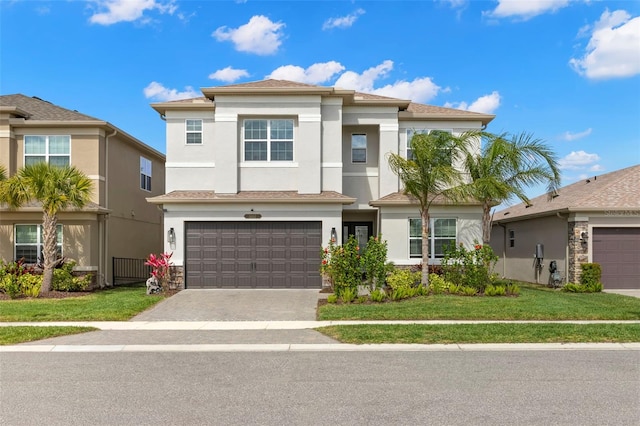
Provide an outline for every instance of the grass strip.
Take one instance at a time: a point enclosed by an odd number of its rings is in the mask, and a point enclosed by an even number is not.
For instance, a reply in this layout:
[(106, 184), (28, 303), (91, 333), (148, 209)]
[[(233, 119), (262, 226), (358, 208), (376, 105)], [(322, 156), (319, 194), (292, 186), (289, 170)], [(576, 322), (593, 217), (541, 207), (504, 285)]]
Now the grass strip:
[(0, 345), (10, 345), (34, 341), (55, 337), (77, 334), (97, 330), (96, 328), (90, 327), (60, 326), (4, 326), (0, 328)]
[(323, 320), (429, 320), (435, 319), (452, 320), (607, 320), (640, 320), (640, 298), (608, 293), (567, 293), (540, 286), (522, 284), (520, 297), (468, 297), (443, 294), (417, 297), (397, 302), (365, 304), (328, 304), (319, 306), (317, 318)]
[(165, 298), (163, 295), (147, 295), (145, 287), (139, 286), (135, 287), (122, 287), (96, 291), (90, 295), (60, 299), (32, 299), (0, 300), (0, 321), (5, 322), (58, 321), (124, 321), (149, 308)]
[(317, 328), (320, 333), (344, 343), (363, 344), (396, 343), (431, 344), (476, 343), (611, 343), (640, 342), (640, 324), (562, 324), (554, 323), (542, 324), (494, 323), (492, 324), (475, 324), (429, 325), (415, 324), (363, 325), (342, 325)]

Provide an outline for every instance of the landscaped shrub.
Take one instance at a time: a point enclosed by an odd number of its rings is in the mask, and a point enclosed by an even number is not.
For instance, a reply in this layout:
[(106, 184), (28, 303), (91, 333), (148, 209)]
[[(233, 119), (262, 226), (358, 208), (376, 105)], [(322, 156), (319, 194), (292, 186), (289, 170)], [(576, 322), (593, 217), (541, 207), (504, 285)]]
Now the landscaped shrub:
[(485, 287), (484, 295), (489, 296), (502, 296), (506, 295), (506, 287), (502, 285), (494, 285), (490, 284)]
[(72, 292), (85, 291), (89, 286), (91, 282), (91, 275), (89, 274), (82, 277), (77, 277), (73, 275), (73, 269), (76, 265), (76, 261), (67, 261), (59, 268), (54, 269), (53, 274), (52, 290), (59, 291)]
[(395, 269), (387, 278), (387, 284), (392, 290), (403, 289), (407, 289), (412, 287), (416, 287), (421, 281), (421, 272), (413, 272), (408, 269)]
[(492, 273), (494, 266), (498, 259), (489, 245), (481, 245), (476, 242), (473, 250), (467, 250), (462, 243), (458, 246), (452, 245), (447, 248), (442, 263), (443, 275), (446, 281), (461, 285), (473, 287), (479, 292), (483, 292), (486, 286), (491, 283), (495, 278)]
[(387, 274), (387, 242), (377, 237), (370, 237), (362, 256), (362, 265), (364, 269), (366, 281), (371, 291), (372, 290), (384, 286)]
[(157, 256), (155, 254), (151, 253), (145, 262), (145, 265), (152, 267), (151, 275), (165, 292), (169, 290), (171, 266), (174, 264), (170, 261), (173, 253), (164, 252)]
[(20, 286), (18, 282), (18, 278), (16, 275), (8, 274), (4, 274), (0, 280), (0, 289), (5, 293), (12, 299), (16, 298), (17, 296), (21, 294), (20, 290)]
[(509, 282), (505, 287), (506, 291), (506, 294), (510, 296), (518, 296), (520, 293), (520, 288), (517, 284)]
[(357, 241), (352, 234), (342, 247), (330, 242), (328, 247), (322, 250), (321, 273), (329, 275), (333, 290), (340, 298), (346, 289), (352, 290), (355, 298), (358, 286), (362, 284), (362, 263)]
[(459, 294), (466, 296), (475, 296), (477, 292), (477, 290), (475, 287), (469, 286), (461, 286), (459, 289)]
[(434, 294), (440, 294), (448, 290), (448, 284), (442, 276), (433, 273), (429, 275), (429, 287), (430, 291)]
[(338, 296), (334, 294), (332, 294), (327, 297), (327, 302), (333, 304), (337, 302)]
[(580, 284), (590, 290), (588, 292), (602, 292), (601, 273), (601, 267), (599, 263), (583, 263), (581, 266), (582, 272), (580, 278)]
[(349, 288), (350, 287), (346, 287), (341, 289), (340, 295), (340, 299), (341, 299), (343, 303), (351, 303), (357, 296), (357, 289)]
[(17, 281), (19, 286), (20, 292), (24, 295), (28, 297), (37, 297), (40, 293), (40, 291), (43, 279), (43, 275), (27, 274), (23, 274), (17, 277)]
[(379, 289), (374, 289), (370, 294), (370, 299), (374, 302), (382, 302), (386, 299), (386, 294), (383, 290)]
[(567, 283), (561, 290), (565, 292), (582, 293), (587, 293), (602, 292), (602, 284), (598, 282), (597, 283), (588, 285), (579, 284), (575, 283)]

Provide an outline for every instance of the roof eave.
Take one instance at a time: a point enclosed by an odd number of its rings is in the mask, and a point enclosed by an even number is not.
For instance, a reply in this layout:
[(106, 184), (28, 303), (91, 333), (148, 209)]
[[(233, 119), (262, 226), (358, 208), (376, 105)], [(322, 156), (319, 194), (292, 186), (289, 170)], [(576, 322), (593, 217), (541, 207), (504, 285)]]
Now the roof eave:
[(27, 111), (15, 106), (0, 106), (0, 113), (8, 113), (15, 116), (23, 118), (28, 118), (32, 115), (31, 114), (27, 112)]
[(256, 203), (265, 204), (285, 203), (294, 204), (340, 204), (347, 205), (352, 204), (357, 200), (354, 198), (342, 198), (338, 199), (318, 198), (310, 199), (274, 198), (186, 198), (167, 198), (162, 196), (146, 198), (147, 202), (158, 205), (173, 204), (258, 204)]
[(334, 94), (334, 87), (329, 87), (318, 86), (314, 87), (219, 87), (201, 88), (202, 93), (208, 98), (212, 98), (218, 95), (246, 95), (259, 94), (257, 95), (272, 94), (301, 95), (329, 95)]
[(437, 113), (420, 113), (405, 111), (399, 111), (399, 119), (409, 120), (412, 119), (422, 119), (456, 121), (481, 121), (485, 125), (489, 124), (495, 117), (495, 115), (475, 113), (455, 115), (449, 115)]
[(151, 107), (155, 110), (161, 115), (165, 115), (167, 110), (214, 110), (216, 105), (212, 102), (186, 103), (165, 103), (152, 103)]

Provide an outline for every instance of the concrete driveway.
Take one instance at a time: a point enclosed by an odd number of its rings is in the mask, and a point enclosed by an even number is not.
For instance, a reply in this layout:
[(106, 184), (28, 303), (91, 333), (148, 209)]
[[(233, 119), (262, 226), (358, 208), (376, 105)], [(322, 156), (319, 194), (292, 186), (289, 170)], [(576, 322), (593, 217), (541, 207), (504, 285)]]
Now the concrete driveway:
[(197, 289), (186, 289), (159, 303), (151, 309), (134, 317), (131, 321), (315, 321), (317, 303), (319, 298), (327, 295), (319, 293), (319, 289), (308, 290), (304, 289), (246, 289), (242, 290), (212, 289), (203, 290)]

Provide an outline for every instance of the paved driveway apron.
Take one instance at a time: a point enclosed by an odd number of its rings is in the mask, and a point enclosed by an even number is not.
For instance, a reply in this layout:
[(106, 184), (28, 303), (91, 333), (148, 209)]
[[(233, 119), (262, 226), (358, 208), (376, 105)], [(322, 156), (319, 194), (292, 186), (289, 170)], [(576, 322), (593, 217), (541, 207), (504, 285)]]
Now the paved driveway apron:
[(180, 292), (159, 303), (151, 309), (134, 317), (131, 321), (314, 321), (316, 317), (316, 309), (318, 298), (322, 296), (317, 289), (313, 290), (303, 289), (252, 289), (240, 290), (218, 289), (187, 289)]

